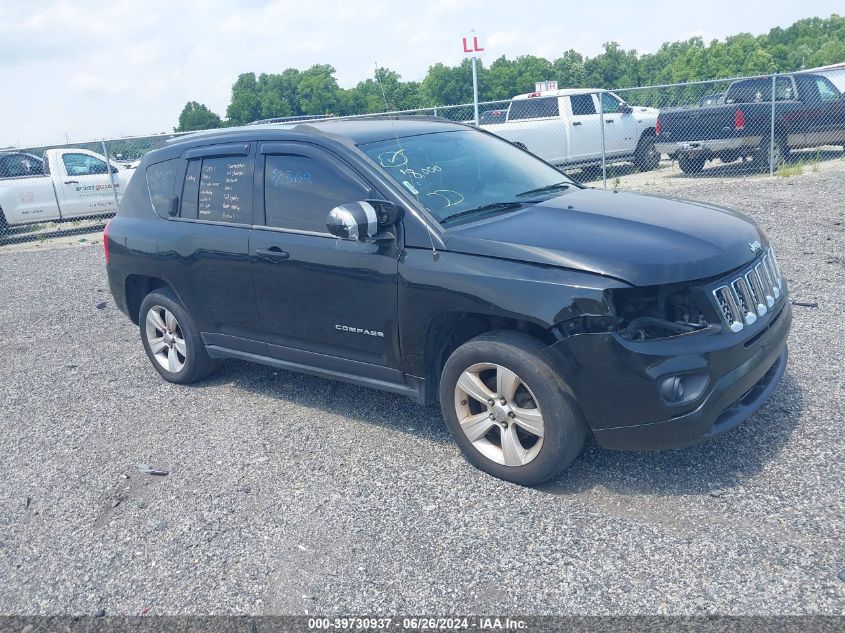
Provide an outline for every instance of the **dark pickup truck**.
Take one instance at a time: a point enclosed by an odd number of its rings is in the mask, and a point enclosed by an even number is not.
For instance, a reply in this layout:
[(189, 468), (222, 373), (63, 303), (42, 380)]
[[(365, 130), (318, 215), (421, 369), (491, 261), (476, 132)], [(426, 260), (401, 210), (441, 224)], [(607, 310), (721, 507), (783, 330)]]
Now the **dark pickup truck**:
[(845, 145), (845, 98), (828, 78), (817, 74), (776, 75), (774, 107), (774, 142), (772, 142), (772, 77), (762, 77), (735, 81), (729, 87), (721, 104), (689, 108), (674, 108), (661, 111), (656, 126), (656, 150), (677, 160), (682, 171), (689, 173), (701, 172), (707, 160), (718, 158), (723, 162), (731, 162), (750, 156), (760, 171), (777, 168), (793, 149), (831, 145)]

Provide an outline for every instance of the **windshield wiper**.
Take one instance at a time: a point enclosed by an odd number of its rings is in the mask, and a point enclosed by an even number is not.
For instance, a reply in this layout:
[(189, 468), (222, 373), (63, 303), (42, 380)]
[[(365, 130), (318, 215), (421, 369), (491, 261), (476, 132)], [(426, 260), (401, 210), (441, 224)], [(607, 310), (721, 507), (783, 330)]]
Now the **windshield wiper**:
[(563, 181), (562, 182), (551, 184), (546, 186), (533, 189), (523, 192), (516, 194), (516, 197), (520, 197), (524, 196), (537, 194), (559, 190), (568, 189), (572, 183)]
[(456, 219), (463, 217), (480, 213), (513, 210), (521, 207), (536, 201), (509, 201), (505, 202), (496, 202), (469, 209), (457, 213), (440, 220), (441, 224), (446, 224), (451, 222)]

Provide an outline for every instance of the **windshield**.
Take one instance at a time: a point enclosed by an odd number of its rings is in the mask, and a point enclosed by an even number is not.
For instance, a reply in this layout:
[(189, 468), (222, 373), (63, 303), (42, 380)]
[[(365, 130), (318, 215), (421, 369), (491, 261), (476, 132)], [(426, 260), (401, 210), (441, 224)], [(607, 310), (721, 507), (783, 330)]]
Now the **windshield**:
[(464, 218), (471, 220), (483, 214), (508, 212), (562, 193), (577, 186), (559, 171), (508, 143), (493, 136), (473, 130), (458, 130), (403, 137), (361, 145), (360, 149), (415, 197), (436, 219), (445, 224)]

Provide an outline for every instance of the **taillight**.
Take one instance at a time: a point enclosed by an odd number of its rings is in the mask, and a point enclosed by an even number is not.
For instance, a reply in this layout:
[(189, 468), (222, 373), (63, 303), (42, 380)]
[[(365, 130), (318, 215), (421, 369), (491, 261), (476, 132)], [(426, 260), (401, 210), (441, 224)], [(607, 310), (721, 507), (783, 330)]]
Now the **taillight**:
[(655, 125), (655, 133), (656, 135), (660, 135), (661, 131), (661, 122), (659, 118), (658, 116), (658, 118)]
[(109, 240), (109, 235), (110, 225), (113, 220), (109, 219), (104, 228), (103, 234), (103, 238), (104, 252), (107, 265), (110, 261)]
[(741, 110), (737, 110), (735, 113), (735, 130), (743, 130), (745, 126), (745, 113)]

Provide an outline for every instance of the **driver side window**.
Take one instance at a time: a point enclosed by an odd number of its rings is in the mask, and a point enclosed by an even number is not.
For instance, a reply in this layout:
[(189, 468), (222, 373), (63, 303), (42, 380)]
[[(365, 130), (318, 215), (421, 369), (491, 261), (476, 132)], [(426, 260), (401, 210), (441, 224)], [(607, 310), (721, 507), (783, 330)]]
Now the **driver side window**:
[(336, 206), (371, 198), (369, 187), (349, 174), (346, 169), (333, 165), (330, 161), (293, 153), (266, 155), (264, 173), (264, 194), (266, 225), (287, 230), (304, 231), (328, 234), (326, 223), (329, 212)]
[(65, 153), (62, 157), (68, 176), (100, 175), (109, 173), (105, 162), (95, 157), (86, 154), (76, 153)]
[(620, 107), (620, 103), (618, 99), (609, 93), (603, 92), (600, 95), (603, 114), (617, 113), (621, 111)]

